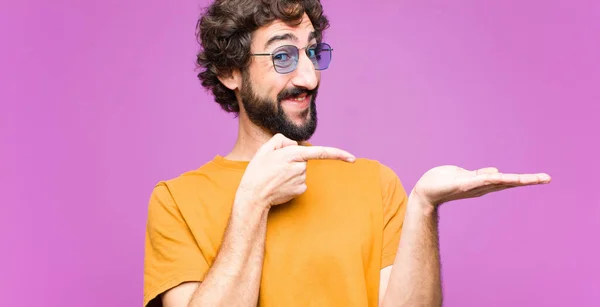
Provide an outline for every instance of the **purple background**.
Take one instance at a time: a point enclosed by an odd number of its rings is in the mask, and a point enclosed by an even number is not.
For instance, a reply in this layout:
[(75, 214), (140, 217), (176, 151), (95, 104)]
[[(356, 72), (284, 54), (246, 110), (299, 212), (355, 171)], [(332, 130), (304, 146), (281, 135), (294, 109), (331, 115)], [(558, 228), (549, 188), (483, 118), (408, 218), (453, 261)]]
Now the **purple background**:
[[(312, 143), (338, 146), (359, 155), (377, 159), (393, 168), (409, 190), (423, 173), (435, 165), (454, 164), (470, 169), (493, 165), (506, 172), (547, 172), (554, 177), (551, 185), (511, 190), (445, 205), (441, 211), (441, 240), (446, 306), (600, 306), (600, 270), (599, 125), (594, 122), (600, 113), (600, 1), (551, 1), (450, 1), (426, 0), (361, 2), (325, 0), (323, 4), (333, 24), (326, 37), (335, 49), (333, 66), (323, 74), (319, 103), (320, 126)], [(236, 120), (223, 113), (201, 87), (195, 76), (195, 23), (202, 3), (195, 1), (147, 1), (3, 0), (0, 4), (0, 128), (1, 142), (0, 291), (4, 306), (141, 306), (142, 298), (143, 247), (147, 203), (154, 183), (197, 167), (218, 154), (226, 154), (236, 138)]]

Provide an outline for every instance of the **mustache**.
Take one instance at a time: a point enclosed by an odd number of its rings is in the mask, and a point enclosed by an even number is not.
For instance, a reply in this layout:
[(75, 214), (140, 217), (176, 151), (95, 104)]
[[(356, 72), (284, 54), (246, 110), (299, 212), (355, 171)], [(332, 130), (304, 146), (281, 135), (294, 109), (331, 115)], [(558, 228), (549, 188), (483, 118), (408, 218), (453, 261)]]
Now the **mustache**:
[(281, 101), (285, 99), (303, 94), (314, 97), (314, 94), (316, 94), (318, 87), (312, 90), (309, 90), (305, 88), (292, 87), (294, 88), (285, 89), (278, 94), (277, 99), (279, 101)]

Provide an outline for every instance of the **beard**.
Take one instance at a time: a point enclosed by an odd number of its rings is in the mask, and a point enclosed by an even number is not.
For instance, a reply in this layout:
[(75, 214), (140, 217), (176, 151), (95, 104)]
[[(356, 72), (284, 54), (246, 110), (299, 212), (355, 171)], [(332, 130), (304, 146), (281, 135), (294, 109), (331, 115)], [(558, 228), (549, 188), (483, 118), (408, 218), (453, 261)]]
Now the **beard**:
[[(250, 77), (246, 72), (242, 72), (242, 87), (240, 93), (243, 107), (250, 121), (254, 124), (264, 129), (272, 135), (279, 133), (292, 140), (299, 142), (309, 140), (316, 130), (317, 124), (316, 97), (318, 90), (318, 86), (312, 90), (296, 87), (283, 90), (277, 95), (276, 102), (269, 98), (261, 97), (255, 93), (251, 83)], [(281, 105), (282, 101), (288, 98), (294, 97), (304, 93), (310, 96), (310, 106), (299, 115), (303, 118), (303, 124), (295, 124), (285, 113)]]

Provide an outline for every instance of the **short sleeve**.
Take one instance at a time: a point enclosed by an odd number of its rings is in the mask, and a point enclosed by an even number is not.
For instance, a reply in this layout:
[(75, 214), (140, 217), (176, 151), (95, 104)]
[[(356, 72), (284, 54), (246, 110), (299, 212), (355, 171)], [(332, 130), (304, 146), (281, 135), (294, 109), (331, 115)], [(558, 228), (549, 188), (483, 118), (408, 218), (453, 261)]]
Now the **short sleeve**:
[(155, 186), (149, 201), (146, 231), (144, 265), (144, 306), (149, 307), (162, 306), (159, 296), (166, 291), (184, 282), (191, 281), (201, 281), (209, 267), (170, 191), (166, 183), (162, 182)]
[(383, 233), (382, 260), (381, 268), (389, 266), (394, 263), (395, 258), (399, 244), (408, 199), (407, 194), (400, 180), (393, 170), (382, 164), (380, 166), (380, 173), (381, 189), (382, 193), (384, 226)]

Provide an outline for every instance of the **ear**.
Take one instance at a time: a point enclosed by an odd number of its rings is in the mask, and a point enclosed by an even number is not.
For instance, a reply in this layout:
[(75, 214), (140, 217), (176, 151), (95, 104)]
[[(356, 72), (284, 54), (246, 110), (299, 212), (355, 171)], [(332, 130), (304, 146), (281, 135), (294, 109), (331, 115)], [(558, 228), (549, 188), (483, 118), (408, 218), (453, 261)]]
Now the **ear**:
[(221, 76), (218, 76), (219, 81), (226, 87), (233, 91), (237, 89), (241, 88), (242, 80), (241, 72), (237, 69), (234, 69), (230, 74)]

